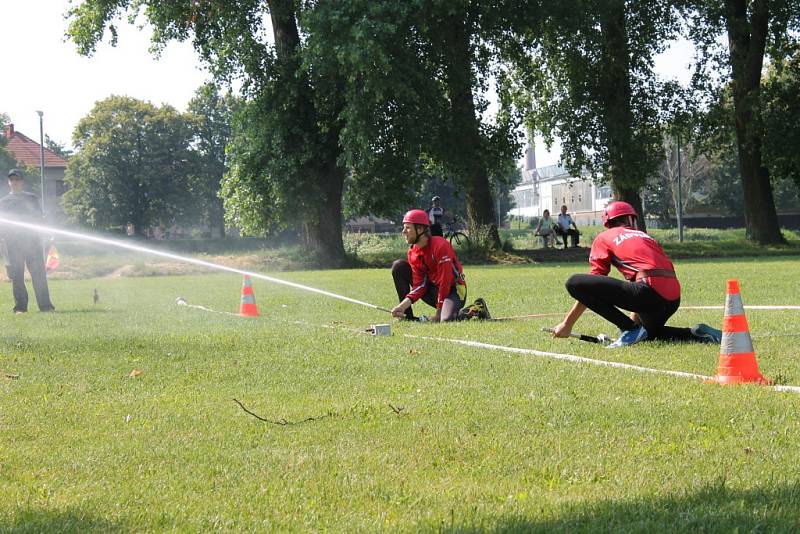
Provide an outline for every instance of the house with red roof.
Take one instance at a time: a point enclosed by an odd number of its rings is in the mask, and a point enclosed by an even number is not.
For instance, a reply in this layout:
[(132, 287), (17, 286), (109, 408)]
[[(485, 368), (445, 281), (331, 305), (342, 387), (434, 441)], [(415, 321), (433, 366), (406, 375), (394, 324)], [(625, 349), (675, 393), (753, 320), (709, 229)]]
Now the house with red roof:
[[(44, 207), (47, 218), (50, 223), (64, 222), (65, 217), (61, 202), (61, 198), (66, 190), (64, 179), (67, 161), (56, 153), (45, 147), (44, 152), (44, 174), (45, 180)], [(7, 143), (4, 148), (16, 159), (18, 166), (36, 168), (36, 172), (33, 176), (27, 173), (26, 180), (30, 183), (40, 183), (41, 145), (27, 136), (15, 130), (13, 124), (9, 124), (4, 127), (3, 134)], [(2, 187), (2, 195), (7, 191)], [(7, 175), (7, 169), (3, 176), (3, 179)], [(5, 187), (5, 178), (1, 183)]]

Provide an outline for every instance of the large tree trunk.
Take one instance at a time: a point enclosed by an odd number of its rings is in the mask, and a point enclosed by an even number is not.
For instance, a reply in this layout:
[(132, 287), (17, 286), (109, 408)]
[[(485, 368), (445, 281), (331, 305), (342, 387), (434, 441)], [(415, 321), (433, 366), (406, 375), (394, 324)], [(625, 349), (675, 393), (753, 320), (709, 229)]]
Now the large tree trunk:
[(226, 228), (225, 229), (224, 208), (224, 202), (220, 199), (215, 199), (211, 204), (208, 223), (210, 232), (213, 234), (214, 229), (218, 229), (220, 238), (225, 238)]
[(297, 110), (298, 127), (304, 129), (308, 138), (317, 140), (320, 151), (315, 155), (317, 162), (309, 165), (308, 172), (316, 178), (316, 186), (323, 196), (318, 201), (310, 204), (316, 211), (308, 216), (308, 222), (302, 223), (305, 243), (319, 254), (319, 259), (327, 266), (342, 266), (346, 260), (343, 243), (341, 219), (342, 215), (342, 195), (345, 172), (337, 166), (338, 150), (338, 132), (320, 132), (317, 123), (312, 87), (306, 75), (301, 69), (298, 51), (301, 45), (297, 26), (293, 0), (268, 0), (275, 41), (276, 52), (284, 70), (283, 75), (286, 80), (291, 80), (294, 100), (293, 105)]
[(612, 187), (615, 199), (631, 204), (638, 214), (637, 219), (638, 230), (646, 231), (646, 224), (644, 216), (642, 203), (640, 194), (638, 189), (619, 187), (614, 183)]
[(323, 193), (327, 201), (321, 207), (318, 222), (311, 222), (304, 224), (304, 237), (306, 245), (317, 251), (320, 260), (325, 267), (340, 267), (344, 265), (346, 260), (342, 237), (342, 196), (345, 173), (335, 164), (325, 169), (321, 169), (319, 174), (323, 187)]
[(639, 214), (638, 221), (641, 230), (646, 230), (639, 191), (646, 180), (639, 165), (629, 155), (633, 147), (633, 112), (631, 107), (632, 91), (631, 87), (628, 42), (624, 3), (616, 0), (600, 11), (600, 23), (603, 46), (602, 53), (603, 70), (599, 82), (604, 105), (601, 119), (608, 139), (608, 171), (615, 199), (630, 203)]
[(461, 180), (466, 189), (466, 202), (468, 223), (471, 229), (480, 229), (487, 232), (488, 246), (500, 249), (501, 244), (496, 223), (496, 218), (487, 169), (482, 156), (479, 122), (475, 108), (473, 90), (472, 56), (470, 46), (470, 37), (466, 30), (465, 15), (453, 7), (453, 14), (446, 19), (444, 31), (447, 49), (445, 65), (446, 81), (451, 104), (451, 118), (453, 145), (461, 150), (461, 153), (451, 155), (452, 159), (460, 162), (459, 166), (463, 173)]
[(726, 0), (726, 19), (731, 63), (735, 121), (739, 162), (744, 194), (744, 211), (747, 237), (762, 245), (786, 243), (780, 231), (768, 170), (762, 164), (762, 133), (760, 107), (760, 85), (769, 18), (769, 0), (756, 0), (752, 2), (752, 17), (748, 21), (748, 0)]

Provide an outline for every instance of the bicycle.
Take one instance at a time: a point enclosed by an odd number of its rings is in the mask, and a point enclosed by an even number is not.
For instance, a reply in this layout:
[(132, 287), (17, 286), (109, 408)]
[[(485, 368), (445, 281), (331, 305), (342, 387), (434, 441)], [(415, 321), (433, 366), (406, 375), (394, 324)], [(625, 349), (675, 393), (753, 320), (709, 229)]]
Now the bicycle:
[(463, 232), (457, 229), (458, 220), (454, 217), (452, 221), (446, 223), (446, 230), (443, 237), (448, 240), (454, 249), (458, 249), (471, 250), (471, 242), (468, 236)]

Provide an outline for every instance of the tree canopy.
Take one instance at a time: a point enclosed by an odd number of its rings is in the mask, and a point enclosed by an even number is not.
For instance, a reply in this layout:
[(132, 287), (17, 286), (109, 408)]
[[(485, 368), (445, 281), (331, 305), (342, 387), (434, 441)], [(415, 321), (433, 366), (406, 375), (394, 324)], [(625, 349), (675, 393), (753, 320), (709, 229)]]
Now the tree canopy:
[(765, 78), (763, 90), (764, 112), (763, 118), (765, 135), (764, 144), (764, 155), (773, 178), (777, 180), (792, 180), (800, 187), (800, 151), (796, 148), (800, 146), (800, 51), (785, 61), (776, 61), (771, 65)]
[(152, 225), (169, 224), (179, 215), (186, 198), (186, 183), (191, 167), (190, 143), (193, 135), (189, 121), (170, 106), (157, 107), (150, 103), (127, 97), (113, 96), (96, 103), (91, 112), (78, 123), (73, 136), (73, 142), (77, 152), (68, 162), (65, 180), (69, 187), (64, 196), (64, 209), (73, 219), (97, 228), (123, 228), (131, 223), (138, 235)]
[[(345, 262), (341, 233), (343, 214), (391, 215), (410, 207), (431, 178), (450, 180), (455, 198), (463, 194), (467, 217), (473, 229), (488, 228), (489, 244), (498, 245), (494, 198), (500, 177), (507, 177), (520, 148), (519, 124), (550, 141), (561, 138), (563, 164), (573, 174), (611, 183), (616, 198), (629, 201), (641, 212), (641, 188), (656, 175), (665, 156), (663, 140), (669, 132), (687, 133), (697, 116), (727, 117), (715, 103), (728, 87), (733, 112), (725, 119), (737, 142), (749, 236), (763, 243), (780, 241), (769, 174), (798, 176), (796, 156), (782, 150), (780, 141), (798, 134), (793, 122), (798, 68), (789, 61), (797, 35), (800, 0), (644, 0), (638, 3), (624, 0), (447, 0), (238, 1), (160, 2), (156, 0), (83, 0), (69, 11), (69, 35), (83, 54), (91, 54), (108, 30), (115, 40), (114, 26), (120, 18), (141, 15), (152, 25), (156, 47), (172, 39), (190, 40), (219, 83), (241, 81), (243, 101), (226, 103), (219, 95), (197, 94), (195, 114), (208, 122), (195, 131), (194, 145), (201, 158), (188, 185), (202, 201), (196, 210), (218, 220), (217, 177), (224, 174), (220, 194), (228, 222), (253, 235), (295, 227), (326, 265)], [(653, 61), (688, 26), (701, 58), (691, 93), (658, 78)], [(487, 94), (495, 83), (500, 109), (489, 119)], [(763, 57), (771, 57), (774, 70), (761, 94)], [(218, 113), (229, 118), (230, 131), (212, 133), (222, 122), (208, 119)], [(711, 144), (697, 137), (690, 143), (699, 150)]]
[(641, 212), (640, 189), (656, 171), (663, 156), (661, 143), (663, 128), (675, 89), (673, 85), (661, 82), (654, 72), (654, 59), (679, 32), (679, 16), (671, 3), (658, 0), (593, 2), (575, 1), (548, 2), (536, 13), (530, 13), (510, 22), (516, 28), (503, 41), (503, 56), (516, 67), (509, 81), (517, 105), (522, 109), (529, 132), (542, 134), (549, 145), (557, 137), (561, 139), (563, 164), (577, 177), (585, 170), (596, 179), (611, 182), (617, 199), (629, 201)]
[[(306, 239), (329, 263), (342, 260), (341, 234), (342, 196), (347, 189), (350, 207), (382, 214), (407, 206), (427, 166), (437, 166), (454, 175), (466, 194), (468, 216), (475, 226), (496, 224), (489, 175), (513, 160), (518, 144), (507, 125), (494, 126), (480, 122), (486, 103), (480, 95), (486, 83), (490, 55), (480, 28), (491, 5), (475, 1), (457, 3), (429, 0), (409, 3), (352, 1), (336, 3), (273, 0), (266, 2), (167, 4), (155, 1), (106, 3), (99, 0), (86, 0), (71, 10), (70, 37), (89, 55), (118, 15), (141, 11), (155, 28), (153, 37), (158, 44), (170, 39), (191, 39), (199, 52), (221, 78), (241, 77), (246, 101), (239, 113), (229, 150), (229, 171), (221, 188), (229, 221), (247, 232), (256, 233), (298, 225), (303, 227)], [(499, 243), (495, 228), (492, 241)]]
[[(765, 57), (781, 63), (797, 46), (797, 32), (800, 27), (800, 2), (792, 0), (697, 0), (687, 2), (685, 9), (691, 20), (690, 34), (698, 50), (699, 65), (694, 82), (699, 91), (710, 102), (718, 101), (723, 93), (729, 90), (732, 98), (732, 121), (729, 125), (734, 129), (744, 194), (744, 211), (747, 236), (762, 244), (784, 243), (778, 223), (769, 171), (764, 160), (764, 146), (762, 80)], [(725, 36), (727, 45), (722, 44)]]
[(194, 167), (188, 181), (189, 195), (191, 199), (190, 211), (195, 215), (195, 219), (207, 224), (213, 233), (217, 232), (220, 237), (225, 235), (224, 206), (220, 194), (222, 181), (229, 168), (226, 148), (232, 138), (232, 126), (234, 115), (242, 104), (241, 99), (229, 92), (223, 92), (216, 84), (207, 83), (197, 89), (187, 108), (193, 130), (192, 148)]

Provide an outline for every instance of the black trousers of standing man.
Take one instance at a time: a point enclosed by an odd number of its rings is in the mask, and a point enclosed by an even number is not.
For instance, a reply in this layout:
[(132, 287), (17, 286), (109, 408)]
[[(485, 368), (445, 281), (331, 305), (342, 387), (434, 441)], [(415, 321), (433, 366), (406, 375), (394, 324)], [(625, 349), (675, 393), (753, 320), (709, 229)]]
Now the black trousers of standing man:
[(5, 245), (7, 275), (12, 280), (12, 290), (15, 303), (13, 312), (26, 312), (28, 308), (28, 292), (25, 284), (24, 273), (26, 265), (31, 277), (35, 295), (39, 309), (44, 312), (53, 311), (54, 307), (50, 299), (45, 267), (43, 246), (39, 239), (27, 239), (17, 240), (7, 239)]

